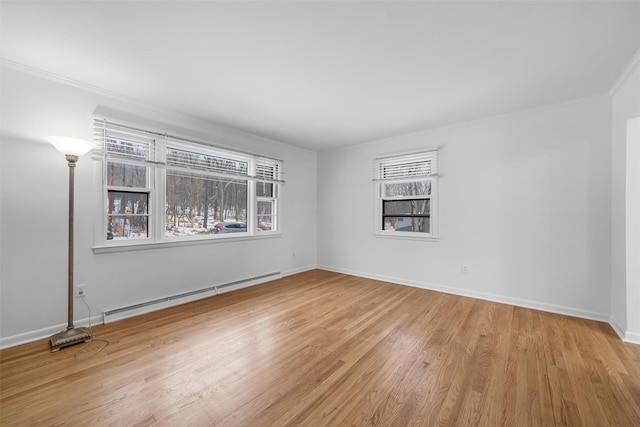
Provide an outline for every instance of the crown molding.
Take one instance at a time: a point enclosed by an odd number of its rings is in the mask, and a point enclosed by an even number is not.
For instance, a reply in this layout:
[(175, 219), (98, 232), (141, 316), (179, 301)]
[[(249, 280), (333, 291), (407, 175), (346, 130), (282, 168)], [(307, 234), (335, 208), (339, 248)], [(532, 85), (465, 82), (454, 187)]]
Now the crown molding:
[(130, 104), (135, 106), (192, 122), (197, 122), (206, 123), (209, 127), (206, 131), (207, 133), (216, 132), (220, 132), (226, 135), (231, 134), (235, 137), (246, 137), (267, 142), (305, 153), (316, 155), (314, 151), (299, 147), (233, 127), (215, 122), (201, 117), (192, 116), (160, 105), (121, 93), (47, 71), (4, 58), (0, 56), (0, 68), (8, 69), (23, 73), (64, 85)]
[(4, 58), (0, 58), (0, 66), (5, 68), (24, 73), (55, 82), (63, 84), (104, 96), (146, 107), (155, 109), (166, 110), (165, 108), (124, 94), (119, 92), (107, 89), (84, 82), (67, 77), (30, 66)]

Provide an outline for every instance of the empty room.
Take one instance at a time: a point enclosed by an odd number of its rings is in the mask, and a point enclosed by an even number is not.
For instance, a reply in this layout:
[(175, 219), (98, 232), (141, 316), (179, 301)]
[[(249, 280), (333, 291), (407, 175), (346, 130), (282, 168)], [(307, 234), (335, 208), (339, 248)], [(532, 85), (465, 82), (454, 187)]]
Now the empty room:
[(0, 425), (5, 426), (472, 426), (640, 426), (640, 1), (150, 1), (0, 1)]

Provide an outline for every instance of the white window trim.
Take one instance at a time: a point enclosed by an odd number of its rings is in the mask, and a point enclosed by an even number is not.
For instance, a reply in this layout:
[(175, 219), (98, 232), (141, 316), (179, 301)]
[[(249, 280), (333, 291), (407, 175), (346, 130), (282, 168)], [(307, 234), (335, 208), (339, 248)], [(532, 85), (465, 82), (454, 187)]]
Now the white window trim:
[[(384, 238), (427, 241), (437, 242), (439, 240), (438, 227), (438, 147), (436, 147), (414, 152), (405, 152), (378, 157), (374, 159), (374, 176), (373, 180), (374, 194), (374, 236), (378, 238)], [(433, 156), (433, 161), (430, 172), (423, 177), (431, 180), (431, 193), (428, 198), (430, 201), (430, 233), (411, 232), (388, 230), (384, 230), (382, 226), (383, 200), (395, 200), (421, 198), (410, 196), (388, 198), (382, 196), (382, 183), (387, 182), (413, 181), (421, 178), (418, 176), (413, 179), (409, 178), (401, 178), (389, 180), (382, 179), (380, 171), (382, 165), (390, 163), (401, 163), (405, 160), (409, 160), (423, 157), (424, 156)]]
[[(239, 151), (214, 145), (203, 141), (199, 141), (152, 130), (132, 123), (100, 116), (94, 116), (94, 121), (101, 121), (157, 136), (154, 159), (148, 162), (147, 188), (106, 186), (105, 177), (105, 154), (102, 135), (95, 135), (99, 148), (93, 150), (94, 184), (97, 188), (95, 205), (99, 209), (94, 216), (97, 222), (94, 226), (94, 253), (108, 253), (122, 251), (152, 249), (207, 244), (213, 244), (231, 241), (251, 240), (282, 237), (282, 228), (280, 211), (282, 186), (284, 182), (282, 178), (283, 161), (262, 155)], [(166, 237), (164, 231), (165, 226), (166, 174), (167, 168), (165, 159), (167, 146), (176, 143), (197, 151), (199, 147), (204, 152), (217, 153), (226, 157), (249, 162), (248, 174), (239, 178), (247, 181), (247, 233), (212, 234), (199, 236), (184, 236)], [(124, 191), (140, 191), (150, 193), (149, 211), (148, 238), (144, 239), (116, 240), (108, 240), (105, 233), (108, 214), (107, 199), (107, 192), (114, 189)], [(257, 200), (254, 183), (259, 181), (277, 184), (277, 196), (269, 199), (275, 200), (273, 218), (275, 222), (272, 230), (257, 230)], [(277, 164), (277, 175), (274, 180), (258, 178), (255, 173), (257, 164)]]

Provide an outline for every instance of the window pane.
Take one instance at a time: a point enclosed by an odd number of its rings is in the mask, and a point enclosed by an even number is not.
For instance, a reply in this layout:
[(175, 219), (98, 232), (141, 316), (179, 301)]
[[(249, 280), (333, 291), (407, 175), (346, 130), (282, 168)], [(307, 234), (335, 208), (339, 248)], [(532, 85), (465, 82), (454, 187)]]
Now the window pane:
[(430, 178), (425, 180), (398, 183), (383, 183), (383, 194), (387, 197), (421, 195), (431, 195), (431, 182)]
[(118, 191), (108, 190), (108, 214), (123, 214), (148, 215), (148, 204), (149, 194), (141, 192), (134, 192)]
[(412, 200), (387, 200), (383, 201), (383, 229), (388, 230), (408, 232), (421, 232), (430, 233), (430, 199), (414, 199)]
[(397, 216), (395, 217), (383, 217), (383, 229), (388, 231), (409, 232), (419, 232), (430, 233), (430, 217), (405, 217)]
[(107, 213), (107, 240), (148, 238), (148, 232), (149, 194), (145, 192), (136, 192), (116, 191), (108, 190)]
[(430, 200), (426, 199), (402, 200), (383, 201), (383, 215), (412, 215), (429, 216), (430, 212)]
[(112, 162), (107, 162), (107, 185), (111, 186), (132, 187), (144, 188), (147, 187), (147, 167), (143, 166)]
[(256, 181), (256, 195), (259, 197), (274, 197), (274, 185), (273, 183), (269, 183), (263, 182), (258, 181), (257, 183)]
[(199, 235), (214, 233), (214, 225), (219, 222), (237, 222), (246, 223), (247, 207), (247, 181), (224, 178), (190, 177), (168, 171), (166, 178), (165, 235), (169, 237)]
[(148, 238), (148, 216), (112, 215), (108, 215), (108, 223), (107, 240), (143, 239)]
[(257, 229), (265, 231), (269, 231), (273, 230), (273, 201), (258, 201), (257, 208), (258, 213), (257, 218)]

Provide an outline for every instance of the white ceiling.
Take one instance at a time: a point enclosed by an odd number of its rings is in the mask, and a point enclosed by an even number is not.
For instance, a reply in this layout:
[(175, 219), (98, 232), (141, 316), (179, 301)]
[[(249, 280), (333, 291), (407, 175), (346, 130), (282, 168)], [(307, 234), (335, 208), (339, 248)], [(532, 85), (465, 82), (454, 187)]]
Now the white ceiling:
[(0, 4), (2, 45), (1, 55), (3, 59), (162, 107), (312, 150), (320, 151), (517, 110), (606, 94), (640, 47), (640, 1), (406, 1), (228, 1), (100, 2), (4, 1)]

